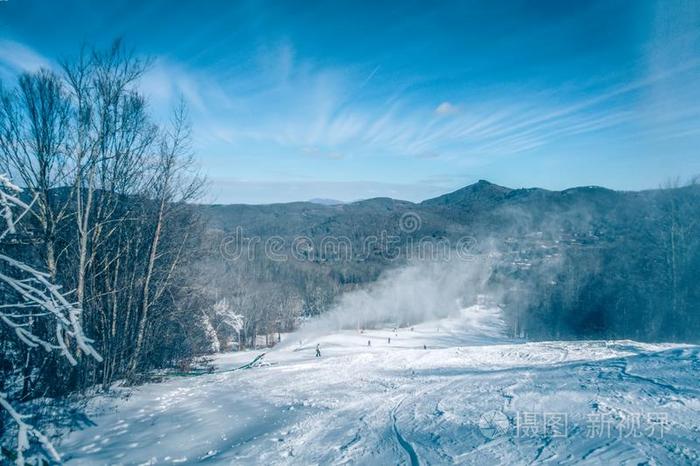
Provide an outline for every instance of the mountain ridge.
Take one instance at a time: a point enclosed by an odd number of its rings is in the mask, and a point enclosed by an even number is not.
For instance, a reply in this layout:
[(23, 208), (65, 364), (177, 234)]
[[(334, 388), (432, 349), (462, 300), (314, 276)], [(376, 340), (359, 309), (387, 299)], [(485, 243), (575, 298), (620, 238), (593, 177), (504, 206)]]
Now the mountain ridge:
[(534, 193), (547, 194), (580, 193), (601, 192), (623, 194), (646, 194), (677, 189), (692, 188), (692, 185), (667, 188), (652, 188), (637, 190), (620, 190), (598, 185), (589, 185), (575, 186), (558, 190), (549, 189), (538, 187), (525, 187), (513, 188), (500, 185), (481, 179), (476, 182), (434, 197), (415, 202), (387, 196), (382, 196), (346, 201), (328, 198), (314, 198), (307, 200), (297, 200), (285, 202), (264, 203), (258, 204), (230, 202), (226, 203), (215, 202), (209, 203), (197, 203), (201, 206), (271, 206), (309, 204), (318, 206), (331, 207), (346, 206), (371, 202), (385, 202), (389, 200), (406, 204), (421, 205), (434, 205), (449, 204), (459, 200), (465, 200), (465, 197), (482, 197), (487, 198), (491, 196), (502, 198), (508, 196), (521, 196)]

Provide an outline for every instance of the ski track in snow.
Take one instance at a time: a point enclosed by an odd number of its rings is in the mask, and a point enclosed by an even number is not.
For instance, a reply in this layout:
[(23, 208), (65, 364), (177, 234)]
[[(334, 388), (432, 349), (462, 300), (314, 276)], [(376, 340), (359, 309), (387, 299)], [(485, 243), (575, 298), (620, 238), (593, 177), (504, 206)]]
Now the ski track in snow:
[[(503, 336), (503, 325), (495, 309), (476, 306), (463, 310), (461, 316), (397, 330), (339, 331), (312, 338), (293, 334), (258, 360), (255, 367), (240, 369), (263, 352), (232, 353), (216, 358), (216, 373), (177, 378), (120, 391), (129, 397), (100, 396), (90, 402), (87, 414), (95, 424), (66, 434), (59, 447), (68, 465), (137, 464), (382, 464), (511, 464), (700, 464), (700, 388), (697, 381), (700, 347), (687, 345), (647, 344), (628, 341), (532, 342), (511, 341)], [(632, 413), (662, 413), (668, 416), (668, 429), (661, 435), (634, 435), (588, 436), (589, 417), (603, 415), (620, 422)], [(567, 413), (568, 435), (557, 438), (541, 430), (524, 436), (515, 429), (519, 413)], [(510, 424), (503, 434), (488, 439), (478, 428), (480, 416), (491, 411), (502, 412)], [(321, 343), (322, 358), (314, 358), (316, 343)]]
[(401, 434), (398, 428), (397, 423), (396, 413), (400, 408), (405, 399), (404, 397), (395, 407), (391, 412), (391, 417), (392, 427), (397, 441), (400, 446), (405, 452), (409, 459), (411, 466), (420, 466), (420, 462), (416, 453), (413, 447)]

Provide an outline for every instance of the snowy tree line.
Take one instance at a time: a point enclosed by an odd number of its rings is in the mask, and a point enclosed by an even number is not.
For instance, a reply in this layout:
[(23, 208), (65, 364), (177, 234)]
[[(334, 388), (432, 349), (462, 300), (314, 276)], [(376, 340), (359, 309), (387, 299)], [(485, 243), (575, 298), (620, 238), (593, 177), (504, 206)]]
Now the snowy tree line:
[[(314, 297), (295, 284), (304, 280), (304, 276), (297, 273), (286, 274), (276, 267), (262, 256), (256, 262), (238, 261), (231, 262), (222, 259), (218, 250), (218, 243), (215, 237), (205, 234), (206, 238), (203, 252), (192, 265), (194, 271), (193, 276), (199, 287), (206, 290), (215, 304), (211, 311), (206, 311), (206, 319), (216, 331), (217, 338), (211, 340), (222, 349), (237, 349), (254, 348), (273, 345), (280, 340), (281, 334), (295, 330), (314, 303)], [(231, 326), (232, 320), (238, 323)]]

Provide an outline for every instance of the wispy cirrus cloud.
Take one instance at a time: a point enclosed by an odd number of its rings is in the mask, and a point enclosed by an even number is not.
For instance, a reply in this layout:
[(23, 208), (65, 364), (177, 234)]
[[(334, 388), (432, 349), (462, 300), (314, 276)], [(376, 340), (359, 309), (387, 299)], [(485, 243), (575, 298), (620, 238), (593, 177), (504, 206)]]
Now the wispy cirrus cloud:
[[(502, 154), (516, 154), (547, 146), (565, 138), (653, 120), (656, 125), (645, 134), (669, 137), (696, 134), (700, 104), (691, 105), (692, 98), (680, 105), (670, 107), (658, 98), (645, 101), (641, 96), (665, 90), (681, 76), (698, 72), (700, 61), (691, 59), (623, 84), (593, 86), (589, 83), (574, 89), (526, 89), (507, 96), (488, 94), (435, 101), (403, 92), (407, 86), (394, 85), (391, 90), (379, 92), (369, 86), (382, 78), (381, 65), (361, 67), (334, 67), (299, 58), (292, 45), (285, 42), (276, 47), (261, 48), (249, 66), (240, 68), (238, 73), (224, 73), (218, 69), (194, 69), (173, 59), (158, 57), (142, 80), (139, 88), (152, 99), (154, 108), (163, 115), (181, 95), (189, 104), (195, 119), (195, 131), (201, 148), (249, 152), (272, 148), (280, 152), (336, 160), (377, 155), (412, 156), (420, 159), (481, 158)], [(51, 60), (24, 44), (4, 39), (0, 41), (0, 70), (6, 75), (56, 66)], [(698, 95), (692, 89), (685, 93), (690, 97)]]
[(53, 62), (28, 46), (24, 44), (10, 40), (0, 39), (0, 63), (6, 67), (16, 71), (35, 71), (42, 67), (49, 68), (53, 67)]
[(140, 90), (158, 106), (167, 108), (173, 104), (182, 97), (193, 110), (203, 112), (208, 108), (225, 108), (229, 101), (228, 93), (223, 92), (215, 80), (205, 73), (195, 72), (176, 62), (159, 56), (153, 63), (142, 78), (139, 85)]
[(22, 43), (6, 39), (0, 39), (0, 77), (4, 80), (10, 80), (17, 75), (23, 72), (32, 72), (44, 68), (51, 69), (55, 67), (55, 63), (30, 47)]
[(378, 155), (412, 156), (424, 158), (488, 157), (492, 155), (521, 153), (543, 147), (566, 138), (637, 124), (643, 117), (638, 96), (649, 91), (655, 86), (689, 69), (697, 69), (697, 63), (689, 63), (680, 68), (618, 85), (581, 86), (573, 92), (569, 89), (532, 90), (504, 96), (487, 95), (435, 102), (398, 92), (366, 93), (367, 82), (381, 80), (381, 67), (375, 65), (365, 69), (328, 67), (299, 59), (289, 44), (275, 52), (268, 50), (257, 66), (214, 86), (236, 104), (222, 109), (217, 101), (206, 102), (209, 123), (204, 130), (209, 141), (230, 144), (233, 151), (247, 150), (255, 146), (272, 145), (284, 153), (321, 156), (332, 159), (340, 159)]

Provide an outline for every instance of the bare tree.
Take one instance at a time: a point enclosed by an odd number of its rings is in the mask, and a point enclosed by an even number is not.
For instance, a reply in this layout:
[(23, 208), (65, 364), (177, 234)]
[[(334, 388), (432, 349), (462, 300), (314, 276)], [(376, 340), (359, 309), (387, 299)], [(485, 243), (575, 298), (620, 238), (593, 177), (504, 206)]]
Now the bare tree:
[(66, 154), (66, 144), (68, 136), (69, 106), (64, 85), (59, 76), (50, 71), (43, 69), (35, 73), (25, 73), (19, 79), (18, 87), (11, 91), (3, 91), (0, 95), (0, 170), (15, 176), (36, 200), (35, 206), (29, 213), (38, 222), (44, 247), (44, 258), (46, 266), (52, 278), (56, 277), (56, 236), (58, 227), (67, 214), (67, 204), (58, 199), (59, 194), (55, 189), (65, 186), (70, 168)]
[[(161, 240), (166, 223), (178, 206), (195, 198), (198, 194), (202, 185), (202, 180), (191, 173), (192, 163), (192, 155), (189, 144), (190, 138), (190, 128), (184, 101), (181, 100), (171, 119), (171, 128), (162, 135), (152, 183), (152, 199), (158, 205), (149, 245), (148, 259), (144, 276), (135, 345), (129, 371), (133, 372), (137, 369), (141, 356), (151, 307), (166, 289), (172, 276), (172, 270), (179, 265), (181, 257), (181, 245), (172, 245), (175, 250), (167, 254), (162, 251)], [(156, 263), (160, 259), (166, 262), (163, 267), (165, 271), (158, 281), (154, 281)]]

